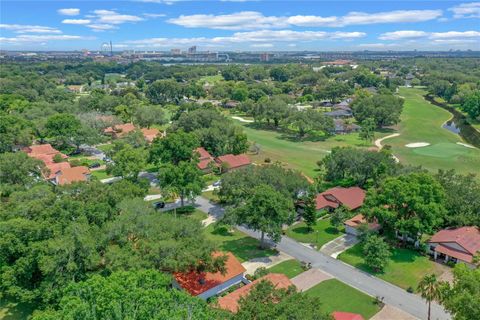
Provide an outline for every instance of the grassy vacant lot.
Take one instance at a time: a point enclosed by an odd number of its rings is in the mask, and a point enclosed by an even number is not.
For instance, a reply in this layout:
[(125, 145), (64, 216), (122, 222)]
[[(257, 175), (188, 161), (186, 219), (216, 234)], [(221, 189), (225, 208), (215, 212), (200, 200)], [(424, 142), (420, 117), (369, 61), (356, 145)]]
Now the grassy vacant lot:
[(28, 318), (32, 313), (34, 309), (34, 305), (23, 303), (18, 303), (2, 299), (0, 302), (0, 319), (5, 320), (23, 320)]
[[(272, 162), (277, 161), (284, 163), (289, 167), (302, 171), (303, 173), (312, 178), (317, 176), (315, 171), (316, 167), (316, 162), (328, 154), (333, 147), (342, 146), (367, 147), (371, 146), (359, 138), (357, 133), (333, 136), (319, 141), (298, 141), (289, 136), (285, 136), (281, 131), (257, 129), (250, 125), (238, 121), (237, 123), (242, 124), (249, 141), (254, 142), (260, 145), (260, 153), (251, 157), (254, 162), (263, 163), (266, 158), (270, 158)], [(387, 133), (377, 133), (376, 138), (385, 135)]]
[(330, 279), (320, 283), (307, 291), (306, 294), (320, 298), (321, 304), (320, 309), (328, 313), (335, 311), (351, 312), (361, 314), (365, 319), (369, 319), (380, 310), (379, 306), (375, 304), (375, 299), (341, 282), (335, 279)]
[(295, 259), (290, 259), (292, 260), (287, 260), (280, 263), (268, 269), (269, 273), (277, 273), (284, 274), (290, 279), (296, 276), (304, 271), (299, 261)]
[(319, 248), (328, 242), (342, 235), (343, 230), (344, 232), (343, 226), (338, 229), (331, 224), (329, 219), (322, 219), (317, 221), (317, 223), (313, 231), (309, 232), (305, 223), (301, 222), (289, 227), (286, 233), (289, 237), (294, 239), (300, 242), (314, 244), (318, 248)]
[(429, 258), (421, 255), (414, 251), (406, 249), (400, 249), (396, 248), (392, 250), (392, 254), (383, 273), (376, 273), (365, 265), (363, 254), (360, 244), (357, 244), (339, 255), (338, 258), (343, 261), (362, 270), (372, 274), (382, 279), (405, 289), (410, 287), (416, 290), (419, 282), (424, 275), (434, 273), (438, 276), (446, 270), (446, 267), (429, 260)]
[[(459, 172), (463, 173), (472, 172), (477, 172), (480, 165), (480, 150), (468, 148), (455, 143), (462, 142), (461, 137), (441, 127), (444, 122), (450, 119), (452, 115), (447, 111), (439, 107), (435, 106), (424, 100), (423, 96), (426, 92), (422, 89), (416, 88), (400, 88), (399, 95), (405, 98), (405, 103), (399, 126), (399, 130), (400, 136), (390, 139), (384, 141), (383, 144), (390, 144), (393, 148), (393, 153), (399, 158), (402, 163), (414, 165), (421, 165), (429, 170), (448, 169), (455, 169)], [(409, 148), (405, 147), (406, 143), (425, 142), (432, 144), (430, 146), (419, 148)]]
[(278, 253), (273, 249), (260, 249), (258, 240), (254, 239), (235, 229), (230, 232), (227, 228), (223, 227), (215, 230), (213, 225), (208, 225), (205, 229), (206, 236), (217, 244), (219, 249), (223, 251), (230, 251), (242, 262), (255, 258), (265, 257)]

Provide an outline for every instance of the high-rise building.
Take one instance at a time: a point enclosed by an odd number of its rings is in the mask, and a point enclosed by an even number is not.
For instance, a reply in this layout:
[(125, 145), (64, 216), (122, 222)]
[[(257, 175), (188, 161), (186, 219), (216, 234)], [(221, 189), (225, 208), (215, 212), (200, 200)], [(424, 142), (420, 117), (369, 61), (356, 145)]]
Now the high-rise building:
[(270, 58), (270, 55), (267, 53), (262, 53), (260, 56), (260, 61), (264, 62), (268, 62)]
[(193, 46), (189, 48), (188, 49), (188, 54), (195, 54), (197, 49), (197, 46)]
[(171, 50), (171, 54), (174, 55), (180, 55), (181, 53), (181, 49), (176, 48), (172, 48)]

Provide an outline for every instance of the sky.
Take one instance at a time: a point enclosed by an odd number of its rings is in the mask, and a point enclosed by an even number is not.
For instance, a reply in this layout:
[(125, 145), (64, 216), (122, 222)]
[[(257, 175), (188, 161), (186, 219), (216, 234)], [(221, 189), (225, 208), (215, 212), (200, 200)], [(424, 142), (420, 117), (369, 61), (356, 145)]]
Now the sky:
[(288, 51), (311, 50), (319, 51), (386, 50), (480, 50), (480, 2), (388, 0), (378, 1), (336, 1), (212, 0), (208, 1), (160, 0), (105, 1), (101, 0), (66, 1), (56, 0), (44, 1), (0, 0), (0, 50), (100, 50), (102, 43), (112, 41), (114, 50), (153, 50), (162, 51), (177, 48), (184, 50), (195, 44), (200, 51)]

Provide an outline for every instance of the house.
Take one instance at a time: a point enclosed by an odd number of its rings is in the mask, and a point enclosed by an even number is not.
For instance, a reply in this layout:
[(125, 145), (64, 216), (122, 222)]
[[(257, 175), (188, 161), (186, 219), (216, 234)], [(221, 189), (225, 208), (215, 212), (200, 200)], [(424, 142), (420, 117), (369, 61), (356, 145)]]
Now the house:
[(199, 162), (197, 165), (198, 169), (199, 169), (204, 172), (209, 172), (211, 168), (210, 164), (213, 163), (215, 166), (216, 164), (214, 160), (214, 159), (207, 150), (202, 147), (200, 147), (195, 149), (195, 151), (199, 156)]
[(361, 128), (362, 127), (354, 123), (346, 123), (344, 120), (340, 119), (334, 119), (334, 133), (337, 134), (345, 134), (354, 132), (358, 132)]
[(59, 152), (49, 144), (43, 144), (41, 145), (31, 145), (33, 146), (23, 148), (22, 150), (27, 153), (28, 156), (39, 160), (43, 162), (45, 166), (45, 170), (43, 170), (42, 175), (46, 180), (50, 180), (54, 179), (57, 172), (64, 169), (70, 168), (70, 164), (67, 162), (55, 162), (54, 158), (58, 153), (62, 159), (66, 159), (69, 157)]
[(111, 138), (120, 138), (125, 135), (135, 130), (135, 126), (131, 123), (127, 123), (125, 124), (121, 124), (112, 126), (105, 129), (104, 128), (104, 133), (113, 137)]
[(142, 128), (141, 131), (145, 138), (145, 139), (148, 143), (152, 143), (155, 138), (159, 136), (163, 136), (163, 135), (158, 129), (154, 128), (149, 128), (151, 129), (146, 128)]
[(480, 228), (475, 226), (467, 226), (465, 227), (445, 229), (434, 234), (428, 242), (429, 246), (429, 252), (433, 255), (435, 260), (440, 259), (446, 262), (451, 261), (455, 263), (461, 262), (473, 267), (473, 259), (474, 255), (480, 252)]
[(82, 93), (84, 90), (84, 86), (82, 85), (69, 85), (67, 87), (66, 85), (66, 89), (70, 92), (75, 93)]
[(222, 255), (226, 255), (227, 259), (225, 262), (225, 272), (200, 272), (196, 271), (184, 272), (183, 273), (179, 272), (174, 273), (174, 277), (173, 286), (178, 289), (183, 289), (193, 296), (196, 296), (205, 300), (222, 292), (235, 285), (242, 283), (246, 284), (251, 283), (245, 278), (244, 274), (246, 270), (232, 253), (228, 252), (227, 253), (215, 252), (212, 257), (218, 257)]
[(62, 169), (56, 172), (54, 178), (53, 183), (57, 185), (64, 185), (69, 184), (74, 182), (87, 181), (90, 177), (90, 171), (87, 167), (83, 166), (78, 166), (76, 167), (70, 167)]
[(334, 320), (364, 320), (364, 318), (359, 314), (352, 313), (346, 312), (342, 312), (336, 311), (332, 313), (332, 316)]
[(338, 109), (333, 111), (327, 112), (325, 112), (324, 115), (334, 118), (348, 118), (352, 117), (352, 111), (350, 110), (346, 110)]
[(223, 104), (224, 109), (225, 108), (232, 109), (232, 108), (236, 108), (239, 104), (239, 102), (235, 101), (228, 101)]
[(238, 311), (239, 306), (239, 302), (241, 298), (248, 295), (254, 286), (262, 281), (269, 281), (278, 289), (286, 289), (293, 285), (289, 278), (283, 274), (270, 273), (224, 296), (218, 299), (218, 306), (223, 309), (235, 313)]
[(67, 156), (60, 153), (60, 151), (59, 151), (54, 148), (49, 144), (42, 144), (40, 145), (31, 145), (33, 146), (23, 148), (23, 152), (24, 151), (30, 156), (35, 158), (39, 155), (51, 155), (52, 157), (57, 154), (61, 154), (62, 158), (67, 158)]
[(359, 226), (367, 224), (369, 230), (377, 231), (382, 227), (376, 222), (369, 223), (362, 214), (359, 214), (345, 221), (344, 222), (345, 232), (348, 234), (356, 236), (358, 235), (358, 228)]
[(343, 205), (349, 209), (353, 210), (357, 209), (362, 206), (364, 201), (366, 192), (362, 189), (358, 187), (351, 187), (347, 188), (339, 187), (334, 187), (323, 192), (317, 195), (316, 200), (316, 209), (319, 210), (325, 209), (328, 210), (332, 210), (337, 208), (341, 205)]
[(220, 156), (215, 159), (216, 163), (222, 168), (226, 168), (227, 171), (236, 169), (247, 166), (251, 164), (251, 162), (247, 155), (243, 154), (237, 155), (229, 154), (225, 154), (227, 155)]

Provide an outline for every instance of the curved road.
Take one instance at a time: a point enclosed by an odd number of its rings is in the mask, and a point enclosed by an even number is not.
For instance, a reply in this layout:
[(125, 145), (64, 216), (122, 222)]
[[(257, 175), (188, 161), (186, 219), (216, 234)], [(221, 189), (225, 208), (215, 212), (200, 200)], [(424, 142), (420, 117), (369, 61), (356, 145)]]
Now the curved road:
[[(353, 267), (313, 249), (305, 246), (283, 235), (281, 240), (275, 247), (300, 261), (312, 262), (312, 266), (320, 269), (330, 274), (339, 280), (368, 294), (374, 297), (384, 297), (384, 302), (400, 309), (420, 319), (427, 319), (427, 305), (423, 299), (417, 295), (408, 293), (403, 289)], [(210, 203), (208, 199), (201, 197), (196, 197), (196, 206), (201, 210), (210, 214), (215, 217), (220, 217), (224, 211), (221, 206)], [(436, 304), (432, 303), (431, 320), (444, 320), (451, 319), (450, 315), (445, 312), (442, 307)], [(247, 234), (255, 238), (260, 238), (260, 234), (241, 226), (237, 228)]]

